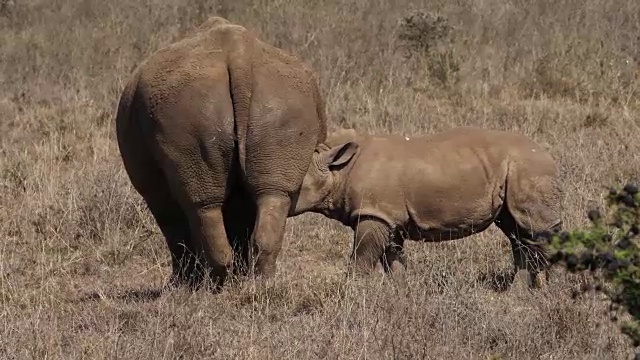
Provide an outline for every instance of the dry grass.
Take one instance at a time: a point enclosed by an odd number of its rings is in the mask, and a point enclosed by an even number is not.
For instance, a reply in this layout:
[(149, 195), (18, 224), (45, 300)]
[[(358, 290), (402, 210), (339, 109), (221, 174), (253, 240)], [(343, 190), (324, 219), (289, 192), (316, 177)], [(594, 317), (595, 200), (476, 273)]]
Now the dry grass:
[[(604, 185), (639, 177), (639, 80), (640, 4), (637, 0), (540, 0), (432, 1), (298, 0), (266, 1), (143, 0), (139, 2), (83, 0), (1, 1), (0, 12), (0, 349), (0, 358), (263, 358), (286, 359), (323, 358), (487, 358), (493, 355), (522, 359), (626, 358), (633, 349), (603, 313), (605, 307), (593, 296), (571, 301), (568, 289), (581, 280), (558, 271), (549, 290), (532, 292), (517, 287), (509, 292), (496, 292), (480, 279), (484, 273), (509, 269), (512, 261), (507, 241), (494, 229), (465, 240), (440, 244), (409, 244), (410, 270), (406, 281), (371, 279), (346, 280), (343, 273), (350, 246), (350, 230), (314, 214), (290, 219), (276, 280), (262, 284), (249, 281), (228, 286), (221, 295), (176, 291), (159, 293), (169, 271), (168, 253), (158, 229), (125, 175), (114, 140), (113, 115), (118, 95), (132, 68), (151, 52), (185, 34), (211, 14), (219, 14), (256, 31), (266, 41), (296, 53), (312, 64), (321, 78), (331, 121), (366, 132), (423, 133), (466, 124), (524, 132), (549, 149), (561, 166), (566, 191), (564, 220), (568, 229), (586, 224), (585, 209), (593, 201), (598, 202)], [(398, 22), (416, 8), (446, 18), (433, 35), (420, 29), (429, 18), (411, 26), (418, 43), (407, 43), (400, 34), (408, 32)]]

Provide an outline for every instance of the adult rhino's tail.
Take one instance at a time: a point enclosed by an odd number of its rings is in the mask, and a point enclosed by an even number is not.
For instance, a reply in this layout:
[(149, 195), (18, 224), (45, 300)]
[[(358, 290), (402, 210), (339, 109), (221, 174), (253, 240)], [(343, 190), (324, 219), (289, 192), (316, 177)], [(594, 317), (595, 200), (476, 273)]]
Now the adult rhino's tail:
[[(234, 120), (234, 137), (236, 157), (239, 163), (233, 165), (239, 167), (239, 173), (232, 175), (239, 177), (243, 182), (246, 178), (245, 164), (246, 154), (246, 137), (250, 114), (250, 107), (253, 85), (252, 62), (253, 57), (254, 37), (245, 27), (235, 24), (220, 16), (211, 16), (196, 28), (192, 33), (214, 38), (226, 53), (226, 62)], [(216, 52), (222, 49), (211, 49)]]
[(227, 63), (230, 91), (234, 116), (234, 126), (235, 146), (237, 153), (240, 176), (244, 182), (246, 179), (246, 142), (249, 120), (253, 85), (252, 54), (253, 47), (251, 43), (251, 37), (248, 32), (244, 27), (226, 22), (216, 25), (220, 27), (225, 26), (228, 30), (228, 39), (230, 47), (228, 54)]
[(324, 144), (327, 138), (327, 124), (325, 104), (325, 100), (320, 90), (320, 84), (317, 78), (314, 75), (312, 79), (314, 83), (312, 87), (314, 92), (313, 94), (316, 106), (316, 110), (319, 122), (320, 127), (318, 133), (317, 144)]

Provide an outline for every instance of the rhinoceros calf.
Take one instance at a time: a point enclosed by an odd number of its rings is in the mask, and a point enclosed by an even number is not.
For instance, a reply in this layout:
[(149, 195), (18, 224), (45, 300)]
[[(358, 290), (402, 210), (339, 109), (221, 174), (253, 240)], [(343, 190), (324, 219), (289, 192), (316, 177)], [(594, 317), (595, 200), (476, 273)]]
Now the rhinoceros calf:
[(192, 34), (155, 52), (137, 68), (121, 94), (116, 118), (117, 140), (125, 168), (134, 187), (142, 195), (164, 236), (172, 257), (172, 284), (189, 284), (198, 287), (205, 275), (210, 275), (220, 286), (233, 264), (233, 250), (229, 243), (238, 243), (247, 262), (250, 242), (255, 245), (257, 274), (274, 275), (287, 217), (293, 208), (292, 201), (302, 182), (317, 144), (326, 139), (326, 123), (322, 97), (313, 71), (296, 57), (263, 42), (247, 29), (219, 17), (211, 17)]
[(406, 263), (402, 247), (405, 238), (431, 242), (458, 239), (483, 231), (494, 222), (510, 240), (514, 257), (515, 271), (526, 268), (529, 273), (529, 285), (534, 287), (544, 280), (540, 275), (546, 275), (547, 261), (543, 243), (535, 241), (536, 234), (547, 231), (556, 231), (561, 229), (560, 203), (561, 195), (556, 164), (548, 153), (525, 136), (506, 132), (467, 127), (463, 127), (431, 135), (410, 137), (393, 135), (383, 136), (358, 135), (352, 130), (340, 130), (330, 135), (327, 141), (319, 146), (303, 182), (295, 210), (296, 215), (307, 211), (321, 213), (354, 229), (354, 246), (351, 260), (356, 269), (367, 272), (383, 266), (385, 270), (402, 270)]

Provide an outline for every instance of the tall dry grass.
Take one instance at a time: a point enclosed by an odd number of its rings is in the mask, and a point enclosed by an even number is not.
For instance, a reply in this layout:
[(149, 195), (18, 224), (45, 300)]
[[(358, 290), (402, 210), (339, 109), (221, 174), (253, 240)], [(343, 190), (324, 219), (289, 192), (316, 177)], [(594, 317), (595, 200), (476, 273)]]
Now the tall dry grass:
[(600, 201), (603, 186), (639, 177), (639, 119), (640, 3), (635, 0), (539, 0), (433, 1), (330, 0), (311, 2), (294, 0), (263, 1), (143, 0), (138, 2), (85, 0), (3, 1), (0, 6), (0, 349), (1, 358), (348, 358), (486, 358), (490, 356), (524, 359), (627, 358), (632, 351), (628, 342), (607, 319), (603, 305), (593, 296), (572, 301), (568, 290), (581, 280), (557, 271), (548, 290), (533, 292), (517, 287), (507, 292), (497, 292), (482, 279), (484, 274), (511, 268), (509, 243), (494, 229), (468, 239), (442, 244), (409, 243), (410, 267), (406, 282), (388, 279), (345, 279), (343, 272), (350, 246), (351, 231), (314, 214), (290, 219), (276, 279), (266, 283), (245, 282), (228, 286), (222, 294), (159, 292), (169, 273), (169, 257), (158, 229), (123, 171), (114, 138), (113, 115), (120, 90), (134, 66), (155, 50), (185, 35), (210, 15), (218, 14), (255, 31), (263, 40), (297, 54), (311, 64), (320, 77), (331, 122), (367, 132), (425, 133), (467, 124), (525, 133), (550, 150), (561, 166), (565, 189), (564, 220), (567, 228), (584, 225), (587, 204)]

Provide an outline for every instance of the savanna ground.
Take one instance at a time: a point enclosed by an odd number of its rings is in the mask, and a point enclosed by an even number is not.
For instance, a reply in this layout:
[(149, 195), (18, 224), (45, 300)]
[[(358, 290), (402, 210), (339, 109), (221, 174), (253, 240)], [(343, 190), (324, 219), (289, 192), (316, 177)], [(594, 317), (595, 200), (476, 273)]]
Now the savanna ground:
[[(138, 1), (2, 0), (0, 13), (0, 358), (214, 358), (335, 359), (422, 358), (613, 359), (628, 358), (634, 349), (608, 319), (605, 306), (594, 295), (571, 300), (570, 289), (582, 279), (555, 271), (549, 289), (532, 292), (519, 285), (506, 292), (495, 291), (482, 276), (511, 268), (511, 254), (507, 239), (494, 229), (464, 240), (438, 244), (408, 244), (410, 266), (406, 283), (377, 278), (353, 280), (343, 276), (351, 244), (351, 231), (316, 214), (289, 219), (277, 277), (266, 283), (247, 281), (230, 285), (219, 295), (178, 290), (160, 293), (171, 267), (164, 241), (139, 195), (132, 188), (123, 169), (115, 141), (113, 117), (120, 90), (134, 66), (158, 48), (180, 38), (211, 15), (221, 15), (256, 32), (264, 40), (298, 54), (314, 67), (321, 80), (330, 122), (367, 132), (425, 133), (466, 125), (512, 130), (529, 135), (551, 152), (560, 165), (566, 195), (563, 200), (565, 228), (586, 225), (585, 209), (601, 202), (604, 186), (640, 177), (640, 118), (639, 81), (640, 3), (636, 0), (544, 0), (428, 1), (304, 0), (260, 1), (148, 0)], [(403, 28), (400, 21), (416, 9), (428, 15)]]

